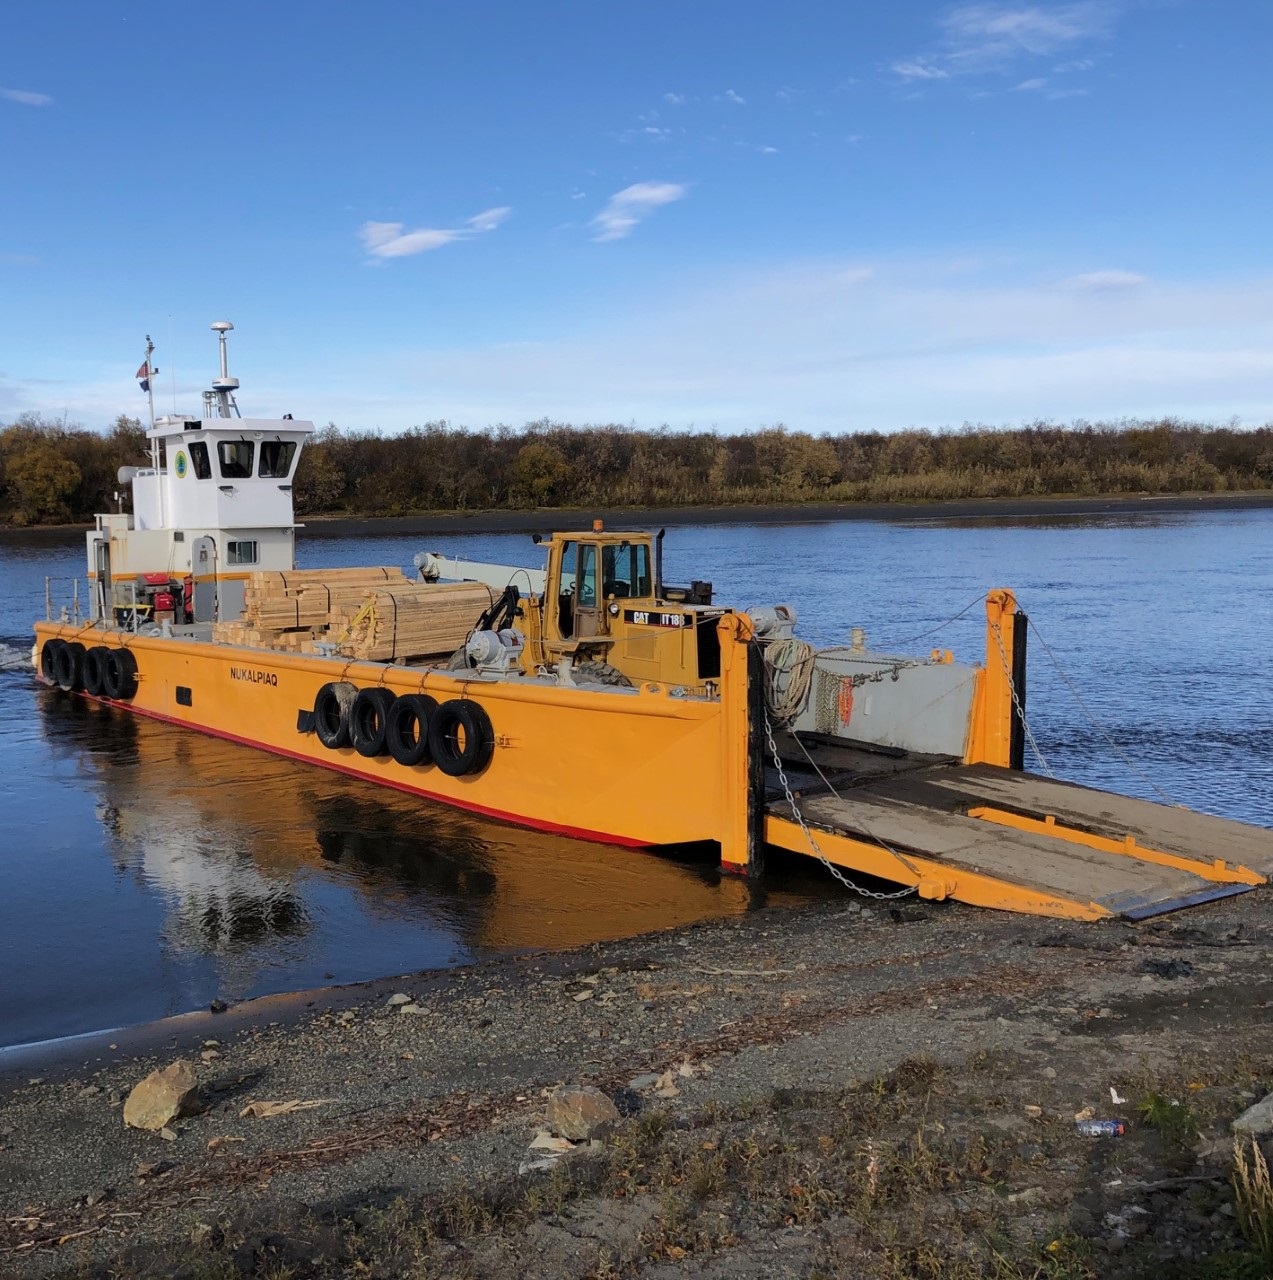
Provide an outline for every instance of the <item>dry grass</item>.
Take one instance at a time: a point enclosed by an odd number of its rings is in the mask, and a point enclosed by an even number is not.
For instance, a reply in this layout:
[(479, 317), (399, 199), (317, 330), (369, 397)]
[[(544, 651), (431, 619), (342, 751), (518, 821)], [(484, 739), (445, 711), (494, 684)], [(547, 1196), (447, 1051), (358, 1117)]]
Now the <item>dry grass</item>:
[(1273, 1271), (1273, 1187), (1267, 1162), (1257, 1142), (1252, 1136), (1245, 1147), (1241, 1140), (1235, 1141), (1233, 1182), (1237, 1219), (1244, 1238), (1269, 1268)]

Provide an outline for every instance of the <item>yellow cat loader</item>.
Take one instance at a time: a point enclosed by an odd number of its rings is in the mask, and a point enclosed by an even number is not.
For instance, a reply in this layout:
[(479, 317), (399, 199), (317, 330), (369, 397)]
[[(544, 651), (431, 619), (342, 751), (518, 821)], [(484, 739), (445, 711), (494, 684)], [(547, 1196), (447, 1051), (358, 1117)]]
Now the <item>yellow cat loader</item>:
[(515, 628), (524, 640), (520, 661), (527, 674), (551, 666), (568, 677), (622, 686), (647, 681), (700, 691), (720, 677), (719, 619), (731, 610), (712, 606), (712, 583), (694, 580), (687, 588), (662, 582), (662, 532), (607, 532), (599, 519), (590, 532), (558, 533), (538, 542), (548, 557), (545, 570), (515, 570), (506, 566), (484, 565), (427, 554), (415, 558), (423, 578), (471, 579), (504, 588), (504, 595), (474, 629), (480, 632)]

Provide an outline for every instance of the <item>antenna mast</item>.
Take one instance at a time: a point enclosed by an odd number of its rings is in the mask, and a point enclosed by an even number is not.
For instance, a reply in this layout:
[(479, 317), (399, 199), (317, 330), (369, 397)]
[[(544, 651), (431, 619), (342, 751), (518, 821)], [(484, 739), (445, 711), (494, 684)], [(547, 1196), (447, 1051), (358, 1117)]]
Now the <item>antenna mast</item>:
[[(151, 358), (155, 348), (149, 333), (146, 338), (146, 353), (144, 367), (146, 371), (146, 385), (148, 401), (150, 428), (153, 433), (155, 426), (154, 399), (154, 383), (155, 371), (153, 367)], [(151, 446), (151, 463), (155, 473), (159, 472), (160, 463), (158, 439), (152, 437)]]
[(239, 379), (229, 376), (228, 369), (227, 333), (233, 330), (233, 324), (228, 321), (219, 321), (211, 324), (211, 329), (218, 333), (220, 348), (220, 376), (212, 381), (212, 389), (217, 401), (218, 416), (224, 418), (241, 416), (233, 393), (240, 387)]
[(152, 365), (151, 357), (155, 348), (149, 333), (146, 338), (146, 353), (145, 364), (150, 424), (152, 430), (155, 425), (154, 402), (154, 379), (155, 371)]

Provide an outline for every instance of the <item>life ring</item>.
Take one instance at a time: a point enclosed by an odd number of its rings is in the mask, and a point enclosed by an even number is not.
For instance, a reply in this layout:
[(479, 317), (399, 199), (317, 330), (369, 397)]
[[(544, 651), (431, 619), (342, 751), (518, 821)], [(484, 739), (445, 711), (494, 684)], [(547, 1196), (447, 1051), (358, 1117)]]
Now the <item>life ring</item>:
[(55, 637), (46, 641), (42, 647), (40, 654), (40, 673), (43, 679), (51, 684), (56, 684), (56, 660), (58, 652), (65, 642)]
[(428, 738), (430, 754), (441, 771), (449, 776), (458, 777), (480, 772), (489, 763), (494, 747), (494, 732), (489, 717), (479, 705), (467, 699), (456, 699), (441, 703), (430, 719)]
[(77, 691), (83, 688), (83, 667), (85, 647), (78, 642), (62, 642), (54, 659), (55, 681), (61, 689), (68, 692)]
[(388, 711), (385, 724), (387, 749), (397, 763), (409, 767), (431, 763), (429, 740), (430, 723), (439, 703), (429, 695), (413, 694), (396, 698)]
[(105, 646), (92, 646), (86, 652), (83, 663), (83, 685), (85, 692), (95, 697), (101, 697), (105, 693), (106, 669), (106, 661), (109, 651)]
[(348, 746), (350, 742), (350, 712), (358, 691), (352, 683), (342, 681), (325, 683), (316, 694), (314, 706), (314, 730), (320, 741), (326, 748), (335, 750)]
[(103, 660), (103, 691), (106, 696), (114, 700), (129, 700), (136, 694), (138, 687), (138, 665), (135, 657), (129, 649), (121, 647), (107, 648)]
[(386, 750), (386, 731), (388, 714), (396, 698), (391, 690), (378, 686), (360, 690), (354, 699), (349, 713), (349, 732), (351, 744), (360, 755), (371, 758), (384, 754)]

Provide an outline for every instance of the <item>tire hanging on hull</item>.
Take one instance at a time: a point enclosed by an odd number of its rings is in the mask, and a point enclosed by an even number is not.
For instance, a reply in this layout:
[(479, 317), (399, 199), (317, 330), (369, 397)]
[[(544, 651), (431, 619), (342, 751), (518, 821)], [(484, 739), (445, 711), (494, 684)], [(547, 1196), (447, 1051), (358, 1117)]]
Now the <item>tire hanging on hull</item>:
[(94, 697), (101, 697), (105, 694), (106, 666), (109, 650), (104, 646), (92, 646), (86, 652), (83, 664), (83, 683), (84, 691)]
[(429, 751), (439, 769), (448, 776), (459, 777), (479, 772), (489, 763), (494, 747), (494, 735), (489, 715), (473, 701), (455, 699), (442, 703), (431, 717), (428, 733)]
[(350, 746), (351, 710), (358, 691), (352, 683), (340, 681), (326, 683), (320, 688), (314, 702), (314, 731), (324, 747), (334, 750)]
[(129, 700), (136, 694), (138, 687), (138, 664), (130, 649), (120, 648), (107, 648), (102, 660), (103, 668), (103, 691), (106, 696), (117, 701)]
[(46, 641), (43, 645), (40, 652), (40, 673), (42, 678), (50, 684), (56, 684), (56, 660), (59, 649), (63, 646), (64, 642), (58, 639), (54, 638)]
[(66, 692), (80, 691), (83, 687), (83, 668), (86, 649), (80, 642), (61, 642), (54, 659), (54, 678), (59, 687)]
[(389, 709), (386, 719), (386, 745), (391, 756), (398, 764), (408, 767), (432, 764), (429, 745), (429, 729), (432, 718), (438, 707), (437, 699), (421, 694), (399, 696)]
[(349, 729), (350, 743), (359, 754), (370, 759), (386, 753), (387, 719), (396, 697), (392, 691), (380, 686), (360, 690), (353, 700), (349, 714)]

